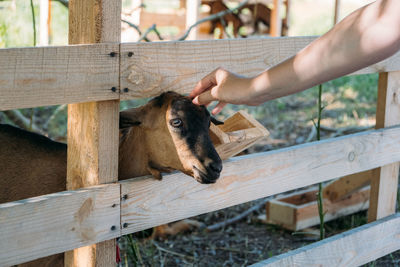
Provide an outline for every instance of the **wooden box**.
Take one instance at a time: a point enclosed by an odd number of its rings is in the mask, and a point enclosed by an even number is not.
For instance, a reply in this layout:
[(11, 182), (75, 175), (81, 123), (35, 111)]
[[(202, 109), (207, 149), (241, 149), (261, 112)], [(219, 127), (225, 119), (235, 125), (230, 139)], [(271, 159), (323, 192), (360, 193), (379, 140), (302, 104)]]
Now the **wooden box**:
[(211, 123), (210, 132), (211, 139), (216, 149), (222, 160), (224, 160), (238, 154), (254, 144), (261, 139), (270, 135), (267, 129), (245, 111), (239, 111), (224, 121), (224, 124), (218, 125)]
[[(270, 223), (279, 225), (288, 230), (296, 231), (320, 224), (319, 217), (317, 199), (317, 188), (313, 186), (313, 188), (298, 192), (297, 192), (271, 200), (266, 205), (266, 212), (267, 222)], [(340, 200), (333, 202), (326, 198), (324, 198), (323, 203), (325, 214), (324, 220), (328, 221), (347, 215), (360, 211), (368, 209), (369, 203), (369, 186), (363, 188), (356, 192)]]

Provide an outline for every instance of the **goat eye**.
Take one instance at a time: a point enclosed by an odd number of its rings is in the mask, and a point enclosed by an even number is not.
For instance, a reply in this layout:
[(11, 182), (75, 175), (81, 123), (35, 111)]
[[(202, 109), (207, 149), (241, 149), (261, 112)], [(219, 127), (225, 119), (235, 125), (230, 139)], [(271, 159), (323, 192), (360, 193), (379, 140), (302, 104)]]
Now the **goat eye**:
[(171, 121), (170, 119), (170, 124), (174, 127), (178, 128), (182, 126), (183, 123), (181, 119), (172, 119)]

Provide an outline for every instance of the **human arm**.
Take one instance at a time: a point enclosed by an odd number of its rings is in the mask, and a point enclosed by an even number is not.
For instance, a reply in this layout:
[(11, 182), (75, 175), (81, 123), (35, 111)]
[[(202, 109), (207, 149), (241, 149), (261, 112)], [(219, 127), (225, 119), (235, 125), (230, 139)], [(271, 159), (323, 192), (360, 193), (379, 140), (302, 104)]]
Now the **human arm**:
[(327, 81), (350, 73), (385, 59), (400, 49), (400, 0), (379, 0), (355, 11), (344, 19), (325, 34), (300, 51), (294, 56), (252, 78), (241, 77), (222, 69), (218, 69), (208, 75), (200, 81), (189, 96), (194, 97), (193, 102), (197, 104), (207, 104), (214, 100), (221, 101), (213, 111), (214, 114), (219, 112), (226, 103), (257, 105), (276, 98), (298, 92)]

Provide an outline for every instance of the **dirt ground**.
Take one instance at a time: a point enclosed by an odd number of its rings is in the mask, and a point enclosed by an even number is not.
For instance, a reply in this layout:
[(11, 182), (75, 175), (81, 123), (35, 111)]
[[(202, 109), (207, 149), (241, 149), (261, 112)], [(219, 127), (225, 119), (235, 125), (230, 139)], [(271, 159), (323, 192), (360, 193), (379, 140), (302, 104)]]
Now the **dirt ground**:
[[(120, 266), (246, 266), (312, 243), (318, 240), (318, 236), (313, 235), (295, 234), (273, 225), (269, 225), (258, 222), (257, 215), (265, 211), (262, 209), (241, 221), (214, 232), (198, 231), (176, 235), (164, 240), (154, 240), (146, 238), (139, 238), (140, 234), (130, 240), (125, 236), (120, 242), (122, 250), (122, 262)], [(348, 229), (349, 224), (361, 224), (365, 223), (366, 211), (357, 214), (344, 217), (326, 224), (328, 237)], [(199, 221), (209, 224), (225, 220), (225, 216), (229, 218), (249, 208), (253, 203), (247, 203), (223, 210), (196, 217)], [(400, 250), (366, 265), (364, 266), (400, 266)]]

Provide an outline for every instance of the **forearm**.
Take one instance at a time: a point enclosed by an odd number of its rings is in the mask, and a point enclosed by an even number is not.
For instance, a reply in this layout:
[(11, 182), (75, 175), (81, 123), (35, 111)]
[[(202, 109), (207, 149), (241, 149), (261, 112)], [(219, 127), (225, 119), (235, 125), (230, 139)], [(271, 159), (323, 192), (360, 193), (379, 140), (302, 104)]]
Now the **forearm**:
[(347, 17), (327, 33), (316, 40), (293, 57), (262, 73), (253, 80), (253, 87), (256, 95), (262, 102), (301, 91), (316, 85), (352, 72), (380, 61), (396, 52), (400, 47), (400, 0), (388, 0), (386, 1), (378, 1), (356, 11)]

